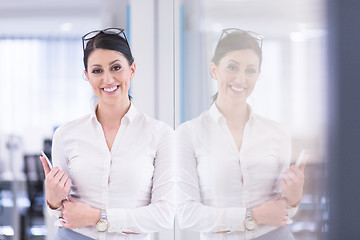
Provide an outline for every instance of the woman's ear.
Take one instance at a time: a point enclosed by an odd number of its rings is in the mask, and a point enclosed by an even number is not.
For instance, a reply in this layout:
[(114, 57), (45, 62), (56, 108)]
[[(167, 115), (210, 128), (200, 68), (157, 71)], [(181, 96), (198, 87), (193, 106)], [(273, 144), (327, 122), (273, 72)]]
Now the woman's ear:
[(259, 73), (258, 74), (257, 79), (258, 81), (261, 76), (261, 70), (259, 68)]
[(85, 69), (84, 72), (84, 77), (85, 75), (87, 82), (89, 80), (88, 73)]
[(210, 65), (210, 72), (213, 79), (217, 80), (217, 76), (216, 74), (217, 70), (217, 67), (215, 63), (213, 62), (211, 62)]
[(135, 74), (136, 69), (136, 65), (135, 62), (133, 62), (130, 67), (130, 80), (132, 80)]

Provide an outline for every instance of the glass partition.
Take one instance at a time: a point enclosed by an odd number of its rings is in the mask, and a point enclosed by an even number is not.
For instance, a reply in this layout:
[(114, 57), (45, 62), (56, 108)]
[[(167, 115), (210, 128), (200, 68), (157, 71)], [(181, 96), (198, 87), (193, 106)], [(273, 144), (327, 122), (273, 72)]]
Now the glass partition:
[[(247, 126), (243, 130), (242, 141), (238, 147), (238, 157), (234, 157), (238, 164), (225, 166), (236, 141), (236, 127), (231, 126), (231, 119), (227, 119), (228, 114), (238, 112), (237, 105), (229, 99), (239, 97), (243, 88), (247, 91), (246, 73), (227, 82), (228, 100), (221, 99), (216, 107), (215, 116), (223, 115), (226, 125), (211, 123), (214, 117), (213, 97), (220, 89), (219, 77), (214, 77), (212, 59), (223, 29), (234, 28), (257, 33), (263, 36), (262, 43), (262, 61), (255, 87), (246, 100), (253, 112), (259, 117), (276, 122), (290, 135), (291, 152), (286, 160), (293, 165), (305, 149), (307, 160), (305, 171), (304, 193), (296, 214), (288, 222), (289, 229), (297, 239), (323, 239), (326, 230), (327, 204), (325, 191), (326, 161), (325, 137), (326, 81), (326, 46), (325, 3), (321, 1), (237, 1), (225, 0), (189, 1), (183, 0), (175, 4), (176, 56), (176, 95), (177, 109), (176, 128), (180, 136), (181, 151), (190, 151), (177, 162), (180, 166), (184, 160), (188, 165), (181, 169), (184, 178), (192, 176), (195, 180), (180, 180), (180, 199), (191, 214), (181, 213), (188, 220), (177, 225), (176, 238), (194, 240), (200, 239), (199, 235), (213, 239), (239, 239), (243, 236), (251, 237), (260, 236), (266, 232), (266, 227), (260, 226), (260, 230), (252, 232), (245, 229), (239, 221), (239, 215), (231, 220), (230, 211), (243, 214), (241, 209), (257, 205), (245, 196), (253, 193), (246, 187), (257, 183), (250, 177), (243, 176), (249, 174), (251, 161), (256, 161), (255, 155), (248, 155), (247, 141), (255, 136), (261, 141), (271, 129), (264, 129), (258, 137), (254, 129)], [(252, 176), (262, 178), (258, 175), (269, 173), (260, 171), (265, 166), (271, 169), (264, 157), (258, 172), (253, 169)], [(263, 195), (263, 201), (257, 199), (257, 204), (265, 202), (270, 195)], [(193, 158), (193, 169), (184, 158)], [(273, 177), (267, 181), (280, 181), (282, 175), (276, 175), (279, 179)], [(233, 104), (229, 113), (223, 103)], [(239, 73), (245, 65), (238, 63)], [(238, 203), (231, 200), (238, 197)], [(287, 149), (285, 143), (280, 148)], [(263, 146), (259, 146), (258, 151), (262, 151)], [(237, 188), (229, 184), (239, 184)], [(199, 205), (190, 204), (191, 200)], [(239, 179), (231, 181), (237, 175)], [(257, 184), (266, 184), (265, 180)], [(190, 199), (186, 204), (186, 196)], [(232, 231), (229, 227), (238, 229)], [(223, 187), (216, 187), (219, 183)]]
[[(50, 154), (53, 134), (56, 127), (86, 114), (93, 109), (96, 99), (83, 73), (81, 36), (88, 31), (113, 26), (125, 28), (137, 66), (136, 73), (131, 85), (132, 100), (137, 109), (150, 117), (164, 122), (176, 131), (177, 140), (176, 151), (177, 168), (185, 171), (176, 176), (178, 199), (181, 213), (175, 220), (173, 229), (152, 234), (152, 240), (199, 240), (201, 235), (215, 239), (236, 239), (240, 236), (255, 237), (276, 228), (259, 228), (263, 232), (245, 230), (244, 221), (247, 216), (246, 208), (258, 206), (277, 193), (281, 192), (281, 172), (287, 164), (294, 164), (305, 149), (307, 162), (304, 174), (304, 193), (300, 204), (296, 203), (290, 210), (298, 210), (288, 221), (289, 230), (298, 239), (324, 239), (324, 233), (327, 229), (327, 201), (325, 193), (326, 159), (325, 149), (326, 105), (326, 46), (325, 3), (321, 0), (306, 1), (228, 0), (207, 0), (200, 1), (180, 0), (72, 1), (66, 2), (33, 0), (20, 6), (14, 1), (6, 1), (0, 9), (2, 24), (0, 28), (0, 112), (0, 239), (28, 239), (32, 237), (52, 239), (56, 229), (45, 211), (41, 169), (37, 158), (41, 149)], [(215, 77), (221, 63), (212, 64), (214, 53), (223, 30), (233, 28), (254, 32), (261, 35), (261, 67), (255, 69), (256, 80), (246, 99), (251, 109), (244, 112), (250, 115), (244, 120), (259, 119), (274, 128), (249, 130), (247, 123), (231, 125), (227, 113), (238, 113), (235, 107), (226, 112), (224, 107), (228, 101), (214, 105), (214, 96), (221, 90), (219, 102), (228, 92), (231, 99), (241, 96), (250, 87), (241, 77), (243, 62), (236, 61), (245, 55), (236, 55), (232, 66), (227, 66), (227, 70), (239, 68), (239, 73), (225, 85), (218, 84), (222, 78)], [(221, 131), (198, 122), (203, 119), (211, 110), (218, 118)], [(263, 158), (278, 162), (258, 162), (265, 146), (270, 153)], [(281, 144), (277, 143), (279, 131), (288, 140)], [(251, 187), (255, 188), (255, 201), (244, 200), (253, 193)], [(267, 136), (276, 137), (271, 142), (258, 143)], [(261, 192), (256, 185), (267, 185), (266, 193)], [(258, 164), (250, 171), (251, 160), (257, 160)], [(254, 150), (249, 149), (249, 142), (260, 146)], [(285, 153), (280, 165), (278, 152)], [(233, 163), (224, 162), (237, 154)], [(191, 161), (183, 161), (188, 158), (189, 148), (192, 155)], [(35, 205), (39, 218), (32, 211)], [(258, 43), (260, 39), (251, 33)], [(259, 131), (253, 136), (250, 131)]]

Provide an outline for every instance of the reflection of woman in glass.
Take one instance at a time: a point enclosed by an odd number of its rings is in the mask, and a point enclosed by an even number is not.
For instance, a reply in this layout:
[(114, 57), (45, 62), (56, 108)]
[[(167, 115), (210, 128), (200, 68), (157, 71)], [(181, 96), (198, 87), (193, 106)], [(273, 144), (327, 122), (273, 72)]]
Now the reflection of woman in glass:
[(55, 239), (151, 239), (149, 233), (172, 227), (174, 211), (171, 194), (173, 190), (172, 143), (173, 130), (165, 124), (150, 118), (137, 110), (130, 100), (129, 94), (130, 82), (134, 76), (136, 67), (126, 38), (122, 29), (111, 28), (99, 31), (90, 32), (83, 37), (84, 45), (84, 58), (85, 74), (91, 86), (99, 101), (92, 113), (59, 127), (54, 134), (53, 142), (52, 157), (55, 167), (50, 171), (42, 157), (42, 161), (46, 175), (46, 198), (51, 214), (63, 221)]
[(304, 177), (302, 170), (294, 166), (289, 167), (290, 159), (290, 139), (288, 134), (283, 130), (279, 124), (255, 114), (246, 101), (252, 92), (259, 76), (262, 59), (262, 37), (256, 33), (233, 29), (225, 29), (217, 46), (210, 67), (212, 77), (217, 81), (218, 91), (214, 103), (209, 110), (203, 113), (197, 118), (183, 124), (177, 130), (178, 162), (177, 172), (179, 180), (178, 211), (178, 218), (180, 227), (187, 229), (201, 232), (201, 239), (279, 239), (290, 240), (294, 238), (287, 225), (296, 211), (302, 196)]

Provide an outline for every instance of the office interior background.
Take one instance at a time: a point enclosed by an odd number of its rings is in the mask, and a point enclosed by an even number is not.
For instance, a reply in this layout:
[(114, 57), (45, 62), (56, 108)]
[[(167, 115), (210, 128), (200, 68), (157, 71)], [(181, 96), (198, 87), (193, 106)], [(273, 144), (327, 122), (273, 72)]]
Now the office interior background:
[[(342, 153), (350, 150), (346, 137), (340, 134), (342, 127), (348, 127), (342, 120), (351, 115), (355, 121), (359, 116), (341, 110), (341, 106), (358, 99), (341, 98), (343, 92), (353, 90), (350, 84), (337, 88), (344, 71), (339, 61), (347, 58), (336, 51), (328, 52), (329, 46), (337, 47), (340, 40), (349, 39), (360, 39), (356, 32), (346, 39), (347, 31), (338, 40), (336, 35), (348, 21), (355, 21), (344, 12), (360, 5), (348, 1), (302, 0), (201, 0), (197, 1), (185, 0), (76, 0), (1, 0), (0, 5), (0, 225), (0, 239), (51, 239), (56, 230), (44, 211), (42, 185), (43, 178), (38, 159), (40, 150), (51, 153), (51, 140), (54, 129), (59, 125), (88, 113), (94, 105), (96, 100), (83, 74), (81, 36), (89, 31), (109, 27), (125, 28), (138, 67), (131, 88), (132, 100), (139, 110), (176, 128), (180, 124), (197, 116), (211, 105), (211, 97), (216, 91), (216, 84), (209, 74), (210, 60), (222, 29), (232, 27), (258, 32), (264, 36), (262, 70), (255, 91), (249, 101), (256, 112), (279, 122), (288, 129), (292, 137), (292, 162), (296, 159), (302, 149), (309, 149), (311, 154), (306, 171), (306, 180), (303, 201), (291, 227), (297, 239), (335, 239), (343, 231), (359, 233), (351, 223), (338, 226), (331, 214), (330, 199), (334, 204), (333, 216), (343, 216), (357, 208), (340, 211), (337, 193), (341, 194), (347, 180), (339, 182), (342, 173), (354, 174), (348, 170), (357, 164), (349, 159), (347, 168), (334, 164), (339, 158), (348, 159)], [(179, 229), (175, 220), (174, 229), (153, 235), (154, 240), (180, 239), (199, 240), (197, 233)], [(333, 195), (327, 193), (327, 184), (332, 184)], [(347, 52), (358, 53), (356, 49), (346, 48)], [(338, 146), (336, 151), (328, 146)], [(337, 130), (332, 133), (329, 126)], [(348, 74), (356, 73), (353, 68)], [(356, 131), (348, 131), (355, 136)], [(335, 177), (328, 180), (330, 174)]]

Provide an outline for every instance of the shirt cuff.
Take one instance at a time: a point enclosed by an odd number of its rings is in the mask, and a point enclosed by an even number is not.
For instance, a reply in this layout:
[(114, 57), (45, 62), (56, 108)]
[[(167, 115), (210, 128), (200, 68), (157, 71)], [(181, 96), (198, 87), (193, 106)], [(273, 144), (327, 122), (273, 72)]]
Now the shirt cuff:
[(244, 224), (246, 213), (246, 208), (232, 208), (227, 210), (227, 225), (231, 227), (230, 231), (244, 231)]
[(246, 208), (227, 208), (224, 214), (223, 215), (223, 219), (220, 219), (219, 223), (212, 232), (219, 233), (227, 233), (237, 231), (244, 231), (244, 223), (246, 212)]
[[(287, 211), (287, 214), (289, 219), (295, 216), (299, 208), (299, 206), (295, 207), (289, 207)], [(292, 221), (291, 222), (292, 224)]]
[(127, 212), (126, 209), (108, 209), (107, 212), (107, 217), (109, 225), (109, 227), (108, 232), (112, 232), (121, 233), (123, 234), (127, 232), (137, 233), (136, 228), (131, 226), (129, 226), (129, 220), (127, 216)]
[(50, 216), (57, 218), (61, 217), (62, 214), (61, 211), (63, 207), (64, 206), (60, 206), (60, 207), (56, 209), (52, 209), (49, 205), (50, 204), (46, 203), (47, 205), (47, 210)]
[(63, 209), (63, 206), (60, 206), (60, 207), (56, 209), (52, 209), (47, 202), (47, 211), (50, 216), (51, 217), (56, 220), (54, 224), (56, 226), (62, 226), (62, 222), (64, 222), (63, 217), (62, 219), (62, 214), (61, 210)]

